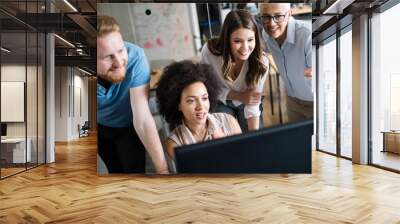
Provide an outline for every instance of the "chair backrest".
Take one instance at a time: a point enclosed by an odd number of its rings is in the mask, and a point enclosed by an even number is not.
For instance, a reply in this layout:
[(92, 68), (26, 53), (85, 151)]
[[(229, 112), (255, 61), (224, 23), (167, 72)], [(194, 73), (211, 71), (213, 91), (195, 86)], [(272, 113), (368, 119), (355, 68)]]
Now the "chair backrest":
[(85, 121), (84, 126), (83, 124), (82, 129), (89, 129), (90, 128), (89, 121)]

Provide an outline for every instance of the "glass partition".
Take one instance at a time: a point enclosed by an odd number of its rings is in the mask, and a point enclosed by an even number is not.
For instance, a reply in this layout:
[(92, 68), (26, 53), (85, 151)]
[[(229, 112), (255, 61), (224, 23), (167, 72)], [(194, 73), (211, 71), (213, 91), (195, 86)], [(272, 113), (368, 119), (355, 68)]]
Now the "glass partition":
[(8, 6), (15, 10), (16, 15), (0, 12), (0, 19), (9, 21), (7, 23), (3, 22), (0, 32), (0, 37), (1, 55), (0, 59), (1, 103), (0, 109), (1, 113), (1, 134), (2, 136), (0, 148), (0, 178), (4, 178), (11, 175), (21, 172), (45, 162), (45, 81), (44, 68), (46, 55), (45, 48), (45, 35), (39, 31), (25, 23), (20, 19), (27, 15), (25, 12), (32, 13), (43, 13), (44, 1), (26, 2), (28, 1), (13, 2), (9, 1), (4, 3), (0, 6)]
[(318, 145), (318, 149), (327, 152), (336, 154), (336, 84), (336, 41), (335, 37), (331, 37), (332, 40), (324, 44), (319, 46), (318, 51), (318, 77), (319, 81), (317, 95), (318, 93), (318, 114)]
[(26, 96), (26, 79), (27, 69), (26, 60), (27, 56), (26, 45), (26, 32), (11, 32), (1, 34), (1, 45), (3, 49), (7, 49), (7, 51), (3, 50), (1, 52), (1, 108), (1, 122), (6, 125), (6, 133), (2, 134), (1, 147), (1, 176), (4, 177), (20, 172), (26, 169), (26, 159), (30, 157), (30, 151), (25, 149), (27, 145), (26, 142), (26, 106), (25, 102)]

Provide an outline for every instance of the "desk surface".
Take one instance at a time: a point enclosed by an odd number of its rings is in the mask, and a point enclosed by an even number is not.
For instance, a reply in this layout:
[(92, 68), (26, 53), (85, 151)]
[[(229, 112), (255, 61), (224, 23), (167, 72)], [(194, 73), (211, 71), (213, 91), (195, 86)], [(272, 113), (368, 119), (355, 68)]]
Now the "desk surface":
[(381, 133), (386, 134), (390, 134), (399, 135), (400, 133), (400, 131), (396, 131), (398, 130), (394, 131), (381, 131)]
[[(15, 143), (24, 142), (25, 140), (25, 138), (7, 138), (5, 139), (1, 139), (1, 143)], [(29, 138), (28, 139), (29, 141)]]

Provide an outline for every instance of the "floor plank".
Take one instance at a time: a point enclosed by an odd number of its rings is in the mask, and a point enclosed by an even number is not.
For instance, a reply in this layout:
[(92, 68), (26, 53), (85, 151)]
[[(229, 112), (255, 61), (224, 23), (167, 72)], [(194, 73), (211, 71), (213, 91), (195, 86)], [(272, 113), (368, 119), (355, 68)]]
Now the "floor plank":
[(196, 176), (122, 175), (96, 176), (96, 142), (94, 136), (65, 144), (56, 144), (56, 163), (42, 166), (0, 181), (0, 223), (159, 223), (400, 223), (400, 175), (369, 166), (354, 165), (349, 161), (318, 152), (313, 152), (313, 173), (309, 175), (210, 175)]

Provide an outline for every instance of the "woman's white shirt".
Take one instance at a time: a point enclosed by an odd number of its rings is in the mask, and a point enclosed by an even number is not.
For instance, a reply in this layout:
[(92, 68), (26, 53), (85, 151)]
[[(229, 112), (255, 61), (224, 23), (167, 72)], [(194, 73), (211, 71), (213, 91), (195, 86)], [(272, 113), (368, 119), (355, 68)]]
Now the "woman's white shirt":
[[(238, 76), (234, 82), (224, 79), (222, 71), (223, 61), (223, 57), (212, 54), (208, 47), (206, 43), (201, 50), (201, 63), (205, 63), (211, 65), (215, 72), (218, 76), (224, 85), (222, 92), (219, 97), (219, 100), (225, 104), (226, 104), (227, 94), (232, 90), (239, 92), (245, 92), (248, 88), (245, 79), (249, 66), (247, 59), (244, 63)], [(260, 116), (259, 104), (254, 105), (245, 105), (244, 110), (244, 115), (246, 119), (251, 117), (255, 117)], [(266, 72), (256, 85), (255, 87), (255, 91), (262, 93), (263, 91), (265, 81), (268, 74), (268, 69)], [(263, 55), (262, 60), (264, 65), (268, 66), (269, 62), (267, 57)], [(232, 100), (232, 103), (236, 106), (243, 104), (240, 101)]]

